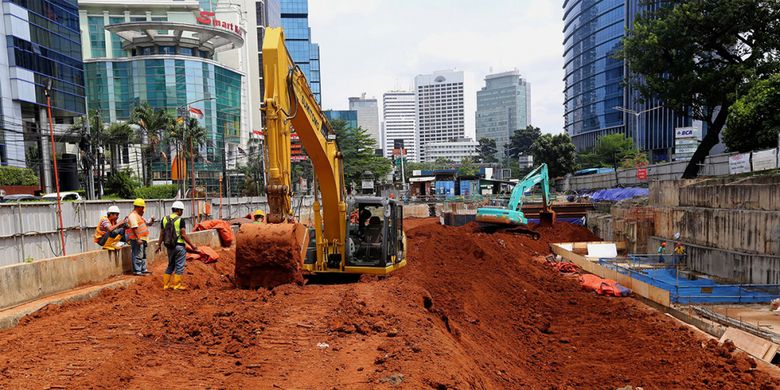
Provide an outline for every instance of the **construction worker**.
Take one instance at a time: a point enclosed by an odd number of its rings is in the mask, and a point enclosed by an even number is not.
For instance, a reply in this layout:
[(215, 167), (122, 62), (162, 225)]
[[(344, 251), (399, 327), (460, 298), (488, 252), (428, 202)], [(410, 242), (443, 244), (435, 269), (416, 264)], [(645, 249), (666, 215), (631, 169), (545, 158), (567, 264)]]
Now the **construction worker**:
[(149, 230), (148, 227), (152, 225), (155, 220), (153, 216), (148, 222), (143, 216), (145, 208), (145, 203), (144, 199), (138, 198), (133, 201), (134, 210), (127, 216), (127, 221), (128, 228), (126, 229), (127, 235), (131, 245), (132, 253), (132, 258), (131, 260), (134, 274), (138, 276), (142, 276), (150, 274), (147, 268), (147, 260), (146, 251), (148, 243)]
[(263, 210), (257, 209), (253, 214), (253, 219), (254, 219), (253, 223), (260, 224), (265, 222), (265, 218), (266, 214)]
[(124, 235), (126, 219), (119, 221), (120, 210), (118, 206), (113, 205), (109, 207), (106, 215), (101, 217), (95, 230), (94, 237), (94, 242), (99, 245), (104, 249), (109, 250), (115, 250), (124, 246), (125, 234)]
[(175, 239), (172, 246), (166, 244), (166, 248), (168, 256), (168, 265), (163, 278), (163, 289), (184, 290), (186, 289), (182, 282), (184, 271), (186, 264), (186, 243), (195, 251), (198, 252), (198, 247), (191, 242), (186, 232), (186, 226), (185, 221), (182, 217), (184, 206), (183, 202), (179, 201), (175, 201), (172, 206), (172, 213), (162, 219), (162, 225), (156, 253), (160, 252), (165, 241), (164, 236), (169, 224), (173, 224), (173, 232), (175, 232)]
[(665, 262), (664, 258), (664, 254), (667, 244), (665, 241), (663, 243), (662, 241), (657, 250), (658, 256), (658, 261), (659, 263), (663, 263)]
[(685, 246), (680, 242), (676, 242), (673, 251), (675, 262), (675, 264), (679, 264), (682, 260), (684, 255), (685, 255)]

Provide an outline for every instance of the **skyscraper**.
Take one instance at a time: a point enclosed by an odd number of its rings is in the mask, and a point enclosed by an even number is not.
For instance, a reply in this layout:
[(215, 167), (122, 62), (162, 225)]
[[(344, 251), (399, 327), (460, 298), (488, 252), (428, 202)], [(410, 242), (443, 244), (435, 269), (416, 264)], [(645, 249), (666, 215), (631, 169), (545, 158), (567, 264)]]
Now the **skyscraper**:
[(425, 161), (425, 145), (430, 142), (441, 142), (456, 138), (463, 138), (465, 134), (464, 111), (464, 76), (462, 71), (444, 70), (429, 74), (416, 76), (415, 81), (417, 128), (417, 143), (420, 161)]
[(331, 122), (335, 120), (341, 120), (346, 122), (347, 128), (357, 128), (359, 125), (359, 115), (357, 111), (353, 110), (326, 110), (322, 112), (326, 118)]
[(395, 140), (403, 140), (404, 147), (406, 150), (408, 160), (414, 162), (419, 162), (416, 135), (416, 105), (415, 92), (401, 91), (391, 91), (383, 94), (383, 111), (382, 136), (384, 153), (385, 157), (391, 157)]
[(376, 148), (383, 148), (381, 135), (380, 134), (378, 109), (377, 98), (366, 98), (366, 94), (364, 93), (359, 97), (349, 97), (349, 109), (357, 111), (357, 115), (358, 125), (365, 130), (376, 142)]
[(318, 103), (321, 103), (320, 72), (320, 52), (319, 45), (311, 41), (311, 31), (308, 20), (308, 0), (280, 0), (281, 8), (281, 20), (285, 35), (285, 43), (294, 61), (301, 69), (309, 82), (312, 91)]
[[(625, 62), (615, 57), (620, 49), (626, 28), (631, 28), (636, 14), (647, 7), (656, 8), (657, 4), (643, 5), (641, 0), (563, 0), (564, 14), (565, 128), (579, 151), (586, 150), (594, 146), (598, 137), (608, 134), (623, 133), (631, 137), (639, 148), (651, 152), (652, 161), (671, 159), (669, 152), (674, 145), (674, 127), (689, 126), (692, 120), (661, 107), (661, 103), (654, 98), (640, 104), (636, 90), (623, 84), (630, 70)], [(621, 112), (618, 108), (634, 112), (644, 112), (637, 117), (633, 114)]]
[[(33, 168), (42, 180), (42, 187), (48, 190), (53, 189), (54, 181), (49, 164), (51, 147), (48, 141), (49, 124), (45, 88), (50, 82), (52, 114), (57, 141), (56, 149), (61, 149), (57, 159), (63, 159), (64, 143), (79, 144), (79, 138), (70, 139), (65, 133), (76, 117), (85, 114), (85, 101), (84, 76), (79, 25), (78, 5), (76, 0), (45, 0), (29, 1), (14, 0), (3, 2), (2, 15), (4, 23), (0, 23), (0, 33), (7, 47), (0, 51), (0, 87), (2, 103), (0, 103), (0, 119), (2, 123), (0, 134), (0, 165)], [(67, 165), (76, 171), (75, 156), (71, 154), (74, 163)], [(60, 173), (68, 168), (60, 163)]]
[(523, 79), (518, 71), (512, 71), (488, 75), (484, 78), (486, 85), (477, 94), (477, 109), (475, 119), (477, 140), (484, 138), (495, 139), (497, 150), (496, 157), (500, 159), (505, 156), (505, 147), (514, 131), (527, 127), (531, 122), (531, 84)]

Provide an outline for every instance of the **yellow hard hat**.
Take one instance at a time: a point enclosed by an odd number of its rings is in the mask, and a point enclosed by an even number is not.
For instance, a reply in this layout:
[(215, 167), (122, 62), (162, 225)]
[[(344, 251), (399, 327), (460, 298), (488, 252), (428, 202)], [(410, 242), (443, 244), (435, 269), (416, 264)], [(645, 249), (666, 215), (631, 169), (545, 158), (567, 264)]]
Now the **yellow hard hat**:
[(253, 215), (256, 217), (256, 216), (260, 216), (265, 217), (266, 213), (262, 210), (258, 209), (259, 210), (254, 211)]
[(145, 203), (144, 199), (140, 198), (138, 198), (134, 200), (133, 205), (136, 207), (145, 207)]

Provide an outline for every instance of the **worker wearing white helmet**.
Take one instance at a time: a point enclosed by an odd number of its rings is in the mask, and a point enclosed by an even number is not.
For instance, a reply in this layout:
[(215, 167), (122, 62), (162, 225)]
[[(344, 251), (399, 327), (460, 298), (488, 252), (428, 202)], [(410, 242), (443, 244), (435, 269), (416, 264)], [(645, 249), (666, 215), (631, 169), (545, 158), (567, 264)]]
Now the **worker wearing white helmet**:
[(168, 265), (163, 278), (163, 289), (185, 290), (182, 280), (186, 264), (186, 251), (185, 243), (189, 245), (194, 251), (198, 251), (197, 246), (191, 242), (186, 232), (186, 228), (185, 221), (182, 217), (184, 206), (183, 202), (179, 201), (175, 201), (172, 206), (172, 214), (163, 218), (156, 253), (160, 252), (163, 246), (165, 246), (168, 254)]
[(125, 245), (123, 241), (125, 240), (124, 230), (125, 220), (119, 221), (120, 209), (115, 205), (113, 205), (108, 208), (106, 215), (101, 217), (96, 227), (94, 235), (94, 242), (107, 250), (114, 250)]

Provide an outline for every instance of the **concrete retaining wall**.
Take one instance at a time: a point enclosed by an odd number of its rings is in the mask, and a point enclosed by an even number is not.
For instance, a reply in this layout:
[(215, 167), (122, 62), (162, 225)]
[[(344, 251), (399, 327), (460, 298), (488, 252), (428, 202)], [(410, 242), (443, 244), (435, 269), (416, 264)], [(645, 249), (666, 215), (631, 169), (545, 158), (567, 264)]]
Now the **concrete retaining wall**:
[[(131, 255), (129, 246), (117, 251), (96, 250), (63, 257), (58, 257), (31, 262), (0, 267), (0, 309), (17, 305), (32, 300), (87, 284), (99, 282), (111, 277), (131, 272)], [(218, 234), (213, 230), (190, 233), (191, 238), (196, 245), (208, 245), (214, 248), (221, 247)], [(156, 240), (152, 240), (147, 253), (151, 262), (155, 261), (154, 250), (156, 246)], [(160, 254), (159, 259), (163, 258), (165, 254)]]
[[(685, 262), (688, 267), (702, 273), (715, 276), (739, 283), (752, 284), (780, 284), (780, 256), (775, 256), (747, 253), (702, 246), (683, 241), (687, 254)], [(648, 245), (654, 248), (658, 247), (661, 241), (668, 241), (667, 239), (658, 237), (650, 237)]]

